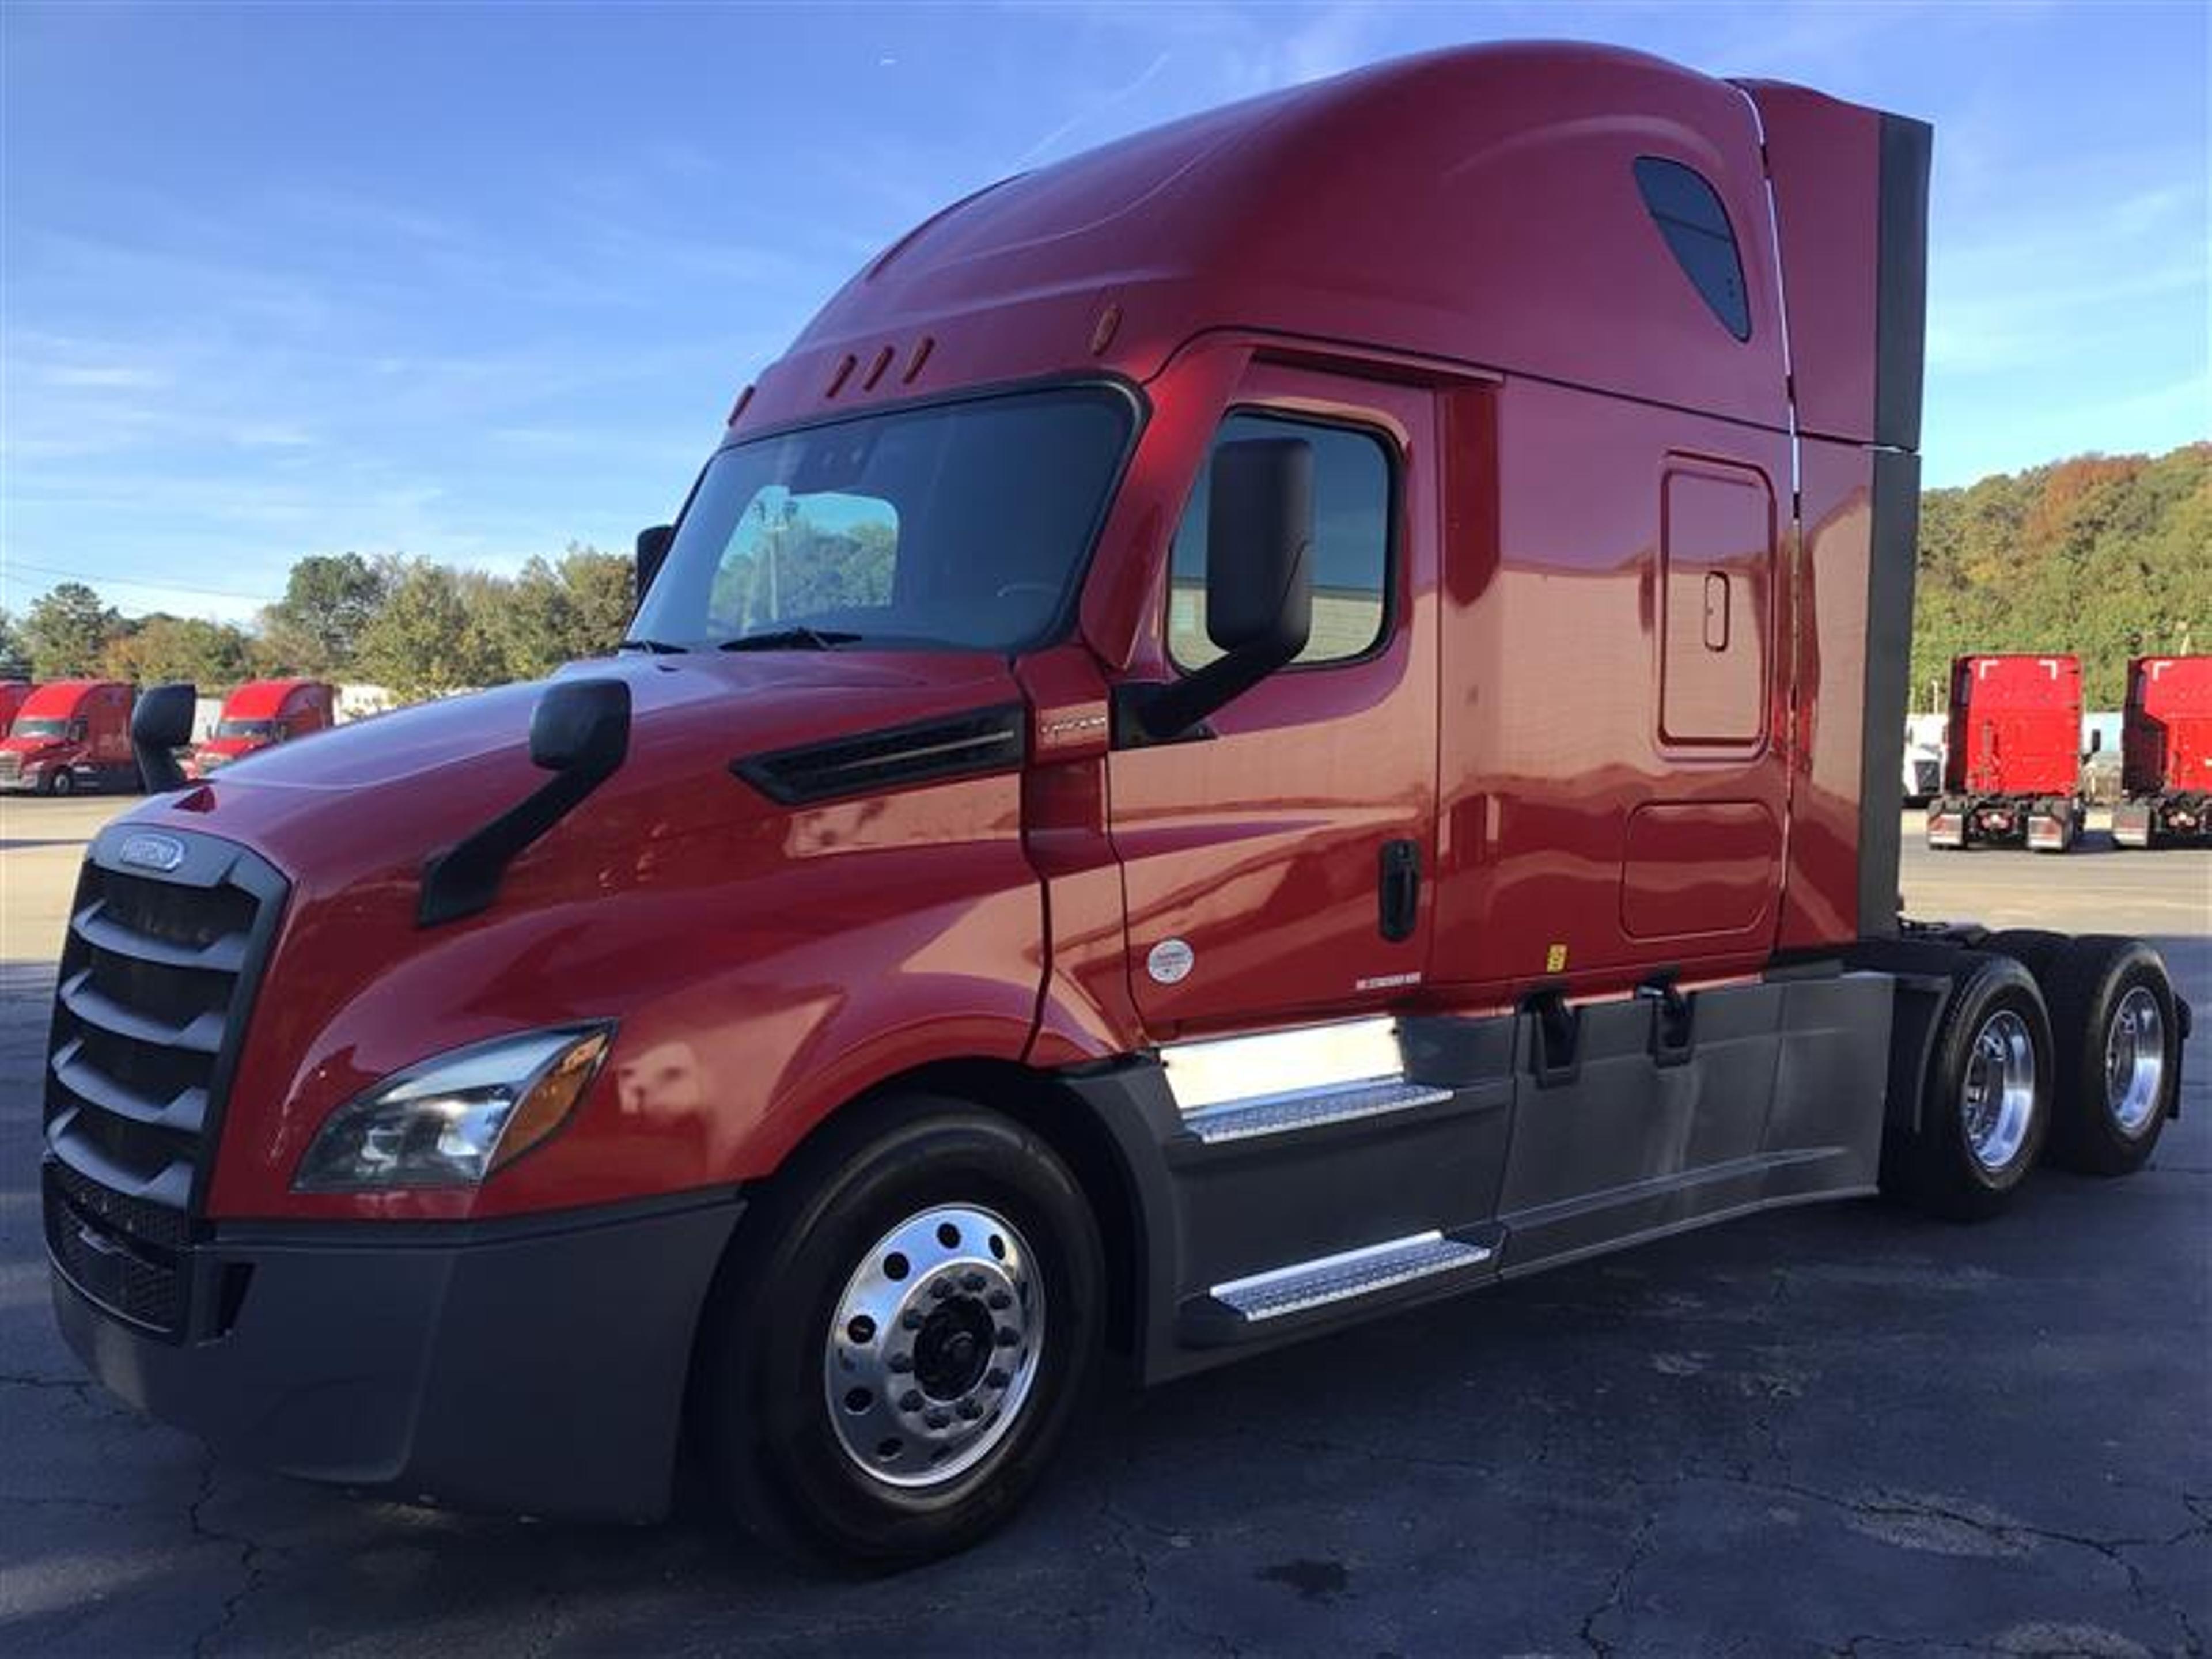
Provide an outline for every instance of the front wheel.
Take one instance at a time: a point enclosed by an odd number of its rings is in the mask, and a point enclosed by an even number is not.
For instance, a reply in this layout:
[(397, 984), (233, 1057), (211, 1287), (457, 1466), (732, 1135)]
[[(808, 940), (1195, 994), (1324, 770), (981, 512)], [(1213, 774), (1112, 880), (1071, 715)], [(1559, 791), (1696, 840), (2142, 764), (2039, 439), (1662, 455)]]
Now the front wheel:
[(1042, 1472), (1069, 1423), (1102, 1344), (1106, 1275), (1097, 1229), (1077, 1182), (1051, 1149), (1015, 1123), (950, 1101), (905, 1098), (881, 1103), (790, 1168), (739, 1233), (707, 1337), (696, 1408), (721, 1482), (740, 1516), (769, 1538), (886, 1564), (928, 1559), (972, 1545), (1012, 1513)]
[(68, 797), (75, 793), (76, 781), (73, 774), (65, 767), (57, 767), (48, 775), (44, 792), (53, 797)]

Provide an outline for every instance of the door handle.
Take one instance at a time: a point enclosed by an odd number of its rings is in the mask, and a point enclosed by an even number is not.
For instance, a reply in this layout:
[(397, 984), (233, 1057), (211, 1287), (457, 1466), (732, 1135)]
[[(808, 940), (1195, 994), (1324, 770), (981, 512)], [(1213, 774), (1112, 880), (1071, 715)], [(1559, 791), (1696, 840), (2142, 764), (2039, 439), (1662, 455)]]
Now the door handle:
[(1413, 935), (1418, 918), (1420, 876), (1420, 854), (1418, 843), (1411, 840), (1391, 840), (1381, 848), (1379, 888), (1379, 930), (1384, 940), (1401, 942)]

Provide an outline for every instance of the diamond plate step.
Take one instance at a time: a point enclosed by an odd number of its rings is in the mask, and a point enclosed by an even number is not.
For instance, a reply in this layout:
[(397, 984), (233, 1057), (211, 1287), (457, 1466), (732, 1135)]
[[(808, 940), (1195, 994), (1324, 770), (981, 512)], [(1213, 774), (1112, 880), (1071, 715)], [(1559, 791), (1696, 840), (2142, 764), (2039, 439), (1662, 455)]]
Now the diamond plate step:
[(1225, 1101), (1185, 1115), (1183, 1127), (1208, 1145), (1282, 1133), (1394, 1113), (1450, 1100), (1451, 1090), (1383, 1077), (1334, 1087), (1299, 1091), (1249, 1100)]
[(1412, 1281), (1469, 1269), (1487, 1262), (1494, 1252), (1488, 1247), (1447, 1238), (1437, 1231), (1429, 1231), (1212, 1285), (1210, 1295), (1251, 1324), (1361, 1297)]

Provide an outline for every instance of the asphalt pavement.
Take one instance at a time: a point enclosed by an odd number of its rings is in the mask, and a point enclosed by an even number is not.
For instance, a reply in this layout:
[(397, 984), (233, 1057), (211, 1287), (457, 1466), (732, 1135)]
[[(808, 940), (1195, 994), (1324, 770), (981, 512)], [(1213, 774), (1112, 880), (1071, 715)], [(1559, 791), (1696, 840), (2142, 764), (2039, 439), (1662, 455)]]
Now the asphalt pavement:
[(2152, 935), (2200, 1010), (2184, 1109), (2147, 1172), (2112, 1182), (2041, 1171), (2004, 1218), (1976, 1228), (1929, 1223), (1871, 1201), (1764, 1217), (1547, 1274), (1149, 1393), (1101, 1398), (1036, 1500), (1001, 1536), (960, 1559), (889, 1577), (792, 1570), (707, 1515), (634, 1528), (540, 1524), (377, 1504), (214, 1463), (188, 1437), (140, 1419), (88, 1384), (52, 1326), (37, 1211), (38, 1079), (56, 946), (79, 847), (114, 803), (0, 801), (0, 1653), (31, 1655), (571, 1655), (1060, 1653), (2124, 1655), (2203, 1652), (2212, 1618), (2212, 854), (2118, 854), (2100, 835), (2063, 860), (2002, 852), (1929, 855), (1908, 822), (1904, 886), (1915, 914)]

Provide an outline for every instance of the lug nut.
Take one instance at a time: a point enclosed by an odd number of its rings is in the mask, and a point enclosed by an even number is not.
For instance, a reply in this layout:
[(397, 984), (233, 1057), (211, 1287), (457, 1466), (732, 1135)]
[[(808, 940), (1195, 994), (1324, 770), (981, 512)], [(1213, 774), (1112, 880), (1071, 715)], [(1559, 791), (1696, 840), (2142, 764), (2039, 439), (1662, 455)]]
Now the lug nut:
[(981, 1273), (971, 1271), (963, 1276), (961, 1281), (961, 1288), (971, 1293), (981, 1291), (985, 1284), (984, 1277)]
[(994, 1339), (997, 1346), (1003, 1348), (1014, 1346), (1019, 1340), (1019, 1334), (1011, 1328), (1000, 1328), (996, 1332)]
[(1003, 1389), (1007, 1386), (1011, 1379), (1009, 1373), (1004, 1370), (994, 1367), (988, 1372), (985, 1380), (988, 1385), (995, 1389)]
[(964, 1398), (957, 1403), (957, 1410), (962, 1419), (973, 1420), (981, 1416), (982, 1408), (980, 1404), (971, 1398)]
[(924, 1406), (924, 1397), (918, 1390), (910, 1390), (902, 1396), (898, 1403), (901, 1410), (910, 1413), (920, 1411)]
[(934, 1298), (941, 1300), (951, 1296), (955, 1289), (954, 1281), (948, 1275), (933, 1282), (930, 1287), (930, 1295)]
[(896, 1373), (903, 1374), (912, 1371), (915, 1361), (910, 1354), (900, 1352), (890, 1356), (888, 1362), (890, 1370)]
[(986, 1299), (987, 1307), (994, 1311), (1004, 1310), (1011, 1305), (1012, 1297), (1003, 1289), (991, 1291)]
[(918, 1311), (910, 1310), (902, 1315), (901, 1320), (902, 1328), (909, 1331), (919, 1330), (924, 1322), (923, 1316)]
[(951, 1420), (951, 1414), (941, 1408), (930, 1410), (925, 1416), (925, 1423), (930, 1429), (941, 1430), (949, 1426)]

